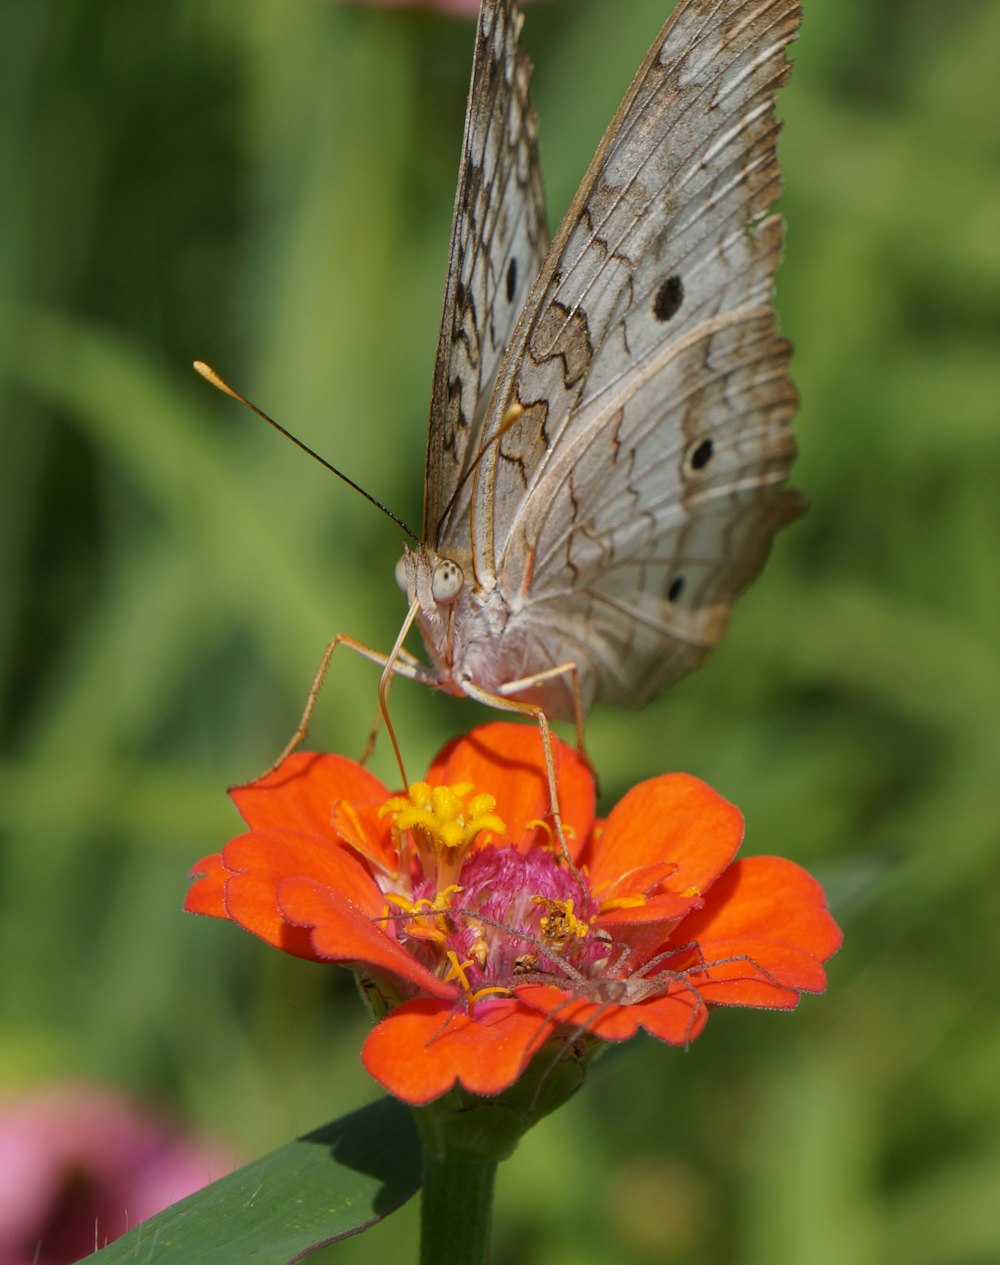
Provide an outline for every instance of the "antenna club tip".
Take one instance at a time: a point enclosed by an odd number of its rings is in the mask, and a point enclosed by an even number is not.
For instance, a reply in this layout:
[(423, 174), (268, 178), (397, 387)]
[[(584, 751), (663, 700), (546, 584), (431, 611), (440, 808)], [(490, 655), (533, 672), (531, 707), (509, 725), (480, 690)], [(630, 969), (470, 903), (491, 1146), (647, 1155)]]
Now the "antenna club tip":
[(222, 392), (243, 403), (247, 403), (242, 396), (226, 383), (214, 369), (203, 361), (197, 359), (193, 361), (194, 370), (212, 385)]

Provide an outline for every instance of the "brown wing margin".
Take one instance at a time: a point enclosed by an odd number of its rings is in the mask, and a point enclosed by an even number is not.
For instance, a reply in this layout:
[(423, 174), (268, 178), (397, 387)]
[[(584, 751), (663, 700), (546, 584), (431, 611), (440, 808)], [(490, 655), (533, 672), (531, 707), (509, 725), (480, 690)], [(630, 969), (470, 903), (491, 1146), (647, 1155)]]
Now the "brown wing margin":
[(546, 255), (548, 232), (536, 139), (536, 120), (530, 97), (530, 63), (519, 41), (521, 15), (512, 0), (483, 0), (479, 15), (451, 237), (449, 262), (432, 391), (426, 455), (423, 540), (440, 547), (450, 524), (462, 518), (459, 508), (465, 494), (458, 485), (477, 445), (494, 377), (525, 299)]

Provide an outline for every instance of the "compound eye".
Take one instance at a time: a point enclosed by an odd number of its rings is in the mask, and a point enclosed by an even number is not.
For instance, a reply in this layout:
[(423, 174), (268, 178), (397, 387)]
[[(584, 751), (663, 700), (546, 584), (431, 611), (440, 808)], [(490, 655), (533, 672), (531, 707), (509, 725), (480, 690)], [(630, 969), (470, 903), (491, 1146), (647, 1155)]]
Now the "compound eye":
[(395, 567), (395, 581), (398, 587), (405, 595), (408, 591), (407, 570), (407, 557), (404, 553), (398, 560)]
[(464, 575), (462, 569), (453, 561), (449, 559), (440, 559), (435, 566), (432, 578), (432, 596), (436, 603), (446, 605), (454, 601), (462, 590), (464, 583)]

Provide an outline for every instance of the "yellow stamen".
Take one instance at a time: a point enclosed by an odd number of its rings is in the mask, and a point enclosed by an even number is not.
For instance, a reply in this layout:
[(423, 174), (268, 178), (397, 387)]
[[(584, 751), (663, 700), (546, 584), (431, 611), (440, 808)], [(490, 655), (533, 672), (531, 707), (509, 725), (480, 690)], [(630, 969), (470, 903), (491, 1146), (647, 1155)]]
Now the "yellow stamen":
[(397, 832), (410, 831), (415, 842), (425, 874), (434, 879), (439, 893), (455, 882), (465, 857), (482, 831), (504, 834), (507, 826), (495, 812), (495, 798), (487, 793), (475, 793), (471, 783), (432, 787), (426, 782), (412, 783), (406, 795), (391, 797), (379, 810), (380, 816), (392, 814)]
[[(546, 848), (562, 858), (563, 854), (562, 846), (550, 822), (540, 819), (534, 819), (527, 822), (525, 826), (543, 831), (547, 837)], [(563, 826), (563, 836), (565, 840), (575, 839), (576, 831), (564, 821)]]
[(466, 972), (473, 964), (472, 959), (467, 959), (463, 962), (459, 961), (457, 954), (449, 949), (447, 956), (450, 966), (444, 977), (444, 982), (458, 981), (464, 995), (470, 1014), (476, 1002), (485, 996), (494, 995), (500, 995), (507, 996), (511, 995), (511, 990), (503, 986), (486, 986), (477, 990), (473, 990)]
[(466, 974), (467, 969), (473, 965), (472, 958), (460, 963), (457, 954), (452, 950), (448, 950), (446, 955), (450, 965), (448, 970), (443, 978), (445, 983), (457, 980), (467, 997), (472, 993), (471, 985)]
[(605, 913), (612, 910), (619, 909), (627, 909), (642, 906), (647, 903), (647, 898), (645, 895), (638, 894), (616, 897), (602, 903), (601, 908), (601, 913)]
[(470, 1008), (483, 997), (490, 995), (512, 996), (513, 994), (509, 988), (502, 986), (486, 986), (472, 993), (468, 998), (470, 1004)]
[(453, 903), (452, 898), (463, 890), (460, 886), (453, 884), (436, 894), (433, 900), (426, 898), (413, 901), (397, 893), (387, 893), (386, 898), (387, 902), (399, 908), (401, 912), (412, 915), (412, 919), (401, 928), (405, 934), (415, 938), (437, 942), (443, 941), (451, 929), (448, 917)]

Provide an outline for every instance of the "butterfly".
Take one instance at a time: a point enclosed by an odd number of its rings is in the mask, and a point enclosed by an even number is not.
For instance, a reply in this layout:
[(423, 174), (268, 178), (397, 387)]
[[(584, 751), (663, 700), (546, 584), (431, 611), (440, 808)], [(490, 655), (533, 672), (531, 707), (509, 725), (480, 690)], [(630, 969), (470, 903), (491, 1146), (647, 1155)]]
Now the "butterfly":
[[(383, 666), (379, 705), (403, 771), (385, 700), (391, 676), (399, 675), (534, 718), (540, 726), (554, 811), (557, 799), (548, 719), (575, 719), (581, 751), (584, 713), (597, 701), (639, 705), (702, 662), (725, 630), (734, 600), (763, 567), (775, 533), (803, 510), (802, 496), (784, 486), (796, 451), (790, 425), (798, 399), (788, 376), (790, 345), (777, 333), (771, 297), (785, 230), (772, 207), (781, 189), (773, 95), (791, 73), (785, 49), (796, 38), (801, 14), (798, 0), (679, 0), (632, 81), (555, 236), (549, 240), (521, 16), (513, 0), (481, 0), (427, 438), (423, 524), (420, 538), (377, 502), (412, 538), (395, 570), (410, 610), (389, 656), (338, 633), (322, 657), (299, 725), (276, 765), (301, 742), (333, 652), (342, 643)], [(370, 496), (203, 365), (202, 376), (244, 403), (374, 502)], [(402, 649), (415, 620), (431, 655), (428, 667)]]
[[(396, 571), (411, 608), (389, 668), (457, 694), (551, 718), (577, 718), (598, 701), (638, 705), (701, 662), (723, 633), (735, 598), (761, 569), (776, 531), (802, 511), (801, 496), (783, 486), (796, 451), (790, 423), (798, 399), (787, 374), (791, 347), (777, 332), (771, 299), (784, 222), (770, 211), (780, 189), (774, 95), (791, 72), (785, 49), (798, 33), (798, 0), (680, 0), (643, 61), (553, 239), (549, 242), (527, 56), (520, 42), (521, 16), (512, 0), (483, 0), (480, 8), (430, 412), (421, 541), (406, 549)], [(413, 619), (431, 654), (430, 668), (396, 656)]]

